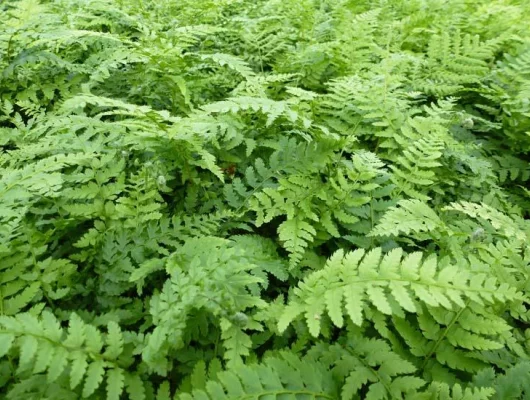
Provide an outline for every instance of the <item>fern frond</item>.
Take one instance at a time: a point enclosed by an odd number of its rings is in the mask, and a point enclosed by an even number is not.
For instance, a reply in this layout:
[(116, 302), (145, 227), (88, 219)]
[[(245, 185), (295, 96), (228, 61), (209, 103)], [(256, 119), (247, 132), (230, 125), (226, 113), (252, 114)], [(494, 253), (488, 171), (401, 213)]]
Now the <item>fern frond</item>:
[(390, 208), (383, 216), (376, 227), (371, 231), (370, 235), (374, 236), (399, 235), (401, 232), (407, 235), (412, 232), (416, 233), (427, 232), (434, 236), (436, 231), (443, 231), (445, 224), (436, 213), (425, 203), (419, 200), (403, 200), (395, 207)]
[(315, 230), (310, 224), (305, 221), (297, 219), (289, 219), (280, 225), (278, 229), (279, 239), (283, 242), (283, 246), (290, 252), (290, 264), (292, 268), (294, 266), (302, 259), (304, 250), (313, 239), (316, 234)]
[[(122, 358), (125, 346), (123, 334), (116, 323), (109, 323), (108, 332), (104, 337), (94, 326), (84, 323), (75, 313), (70, 317), (68, 332), (62, 328), (59, 321), (50, 312), (44, 311), (39, 317), (26, 313), (21, 313), (14, 317), (0, 317), (0, 333), (3, 343), (1, 356), (8, 354), (13, 356), (18, 355), (19, 361), (17, 373), (22, 381), (26, 380), (25, 373), (32, 370), (34, 374), (41, 374), (46, 372), (46, 384), (51, 384), (65, 377), (69, 377), (69, 386), (71, 390), (82, 387), (82, 397), (88, 397), (99, 391), (106, 376), (108, 393), (106, 399), (118, 399), (123, 389), (123, 375), (133, 376), (130, 372), (126, 373), (127, 361)], [(146, 398), (139, 395), (139, 399)], [(31, 384), (31, 380), (26, 383)]]
[(317, 337), (320, 332), (322, 314), (329, 314), (333, 324), (339, 327), (344, 326), (343, 314), (348, 315), (355, 324), (361, 325), (364, 319), (363, 308), (366, 304), (370, 304), (384, 314), (399, 314), (404, 310), (414, 313), (418, 312), (416, 302), (419, 301), (432, 307), (441, 306), (449, 310), (456, 306), (464, 307), (464, 299), (470, 299), (480, 304), (486, 304), (518, 298), (516, 290), (505, 283), (499, 284), (495, 278), (460, 269), (455, 265), (446, 265), (440, 269), (436, 256), (430, 256), (424, 259), (422, 253), (413, 253), (403, 257), (403, 251), (399, 248), (391, 251), (382, 257), (381, 249), (375, 249), (367, 253), (363, 249), (345, 254), (341, 249), (330, 258), (323, 269), (308, 276), (294, 291), (278, 322), (278, 328), (282, 333), (298, 315), (303, 314), (312, 335)]
[(250, 110), (256, 112), (260, 111), (267, 116), (266, 126), (269, 126), (273, 124), (275, 120), (282, 116), (286, 118), (293, 123), (300, 119), (307, 128), (312, 123), (308, 120), (304, 120), (296, 111), (291, 108), (289, 103), (284, 101), (275, 101), (264, 98), (243, 96), (239, 96), (222, 101), (205, 105), (201, 108), (208, 113), (236, 113), (243, 111)]
[[(265, 306), (264, 301), (249, 294), (245, 288), (261, 283), (261, 279), (249, 273), (257, 267), (260, 259), (259, 254), (254, 264), (251, 254), (237, 242), (211, 237), (204, 237), (187, 240), (183, 247), (167, 259), (166, 270), (170, 277), (165, 283), (161, 292), (152, 296), (150, 310), (155, 328), (147, 337), (145, 347), (142, 354), (143, 360), (156, 372), (164, 374), (170, 362), (165, 359), (170, 349), (182, 348), (184, 344), (183, 338), (190, 314), (193, 310), (207, 309), (213, 315), (227, 319), (250, 308)], [(244, 352), (227, 352), (226, 357), (245, 355)], [(230, 324), (223, 323), (225, 333), (230, 329)], [(226, 333), (226, 339), (232, 338), (236, 332)], [(233, 344), (228, 344), (228, 348), (233, 348)]]
[(202, 55), (200, 59), (207, 60), (211, 60), (221, 66), (227, 66), (231, 69), (241, 74), (245, 78), (252, 78), (254, 75), (254, 73), (247, 63), (235, 56), (228, 54), (223, 54), (218, 53), (214, 54), (210, 54)]
[(528, 237), (526, 235), (527, 223), (517, 216), (509, 216), (501, 212), (486, 204), (479, 204), (461, 201), (463, 202), (453, 203), (443, 209), (447, 211), (457, 211), (465, 214), (472, 218), (479, 220), (488, 221), (495, 230), (500, 231), (507, 237), (511, 237), (515, 236), (518, 240), (524, 240)]
[(416, 371), (415, 366), (392, 351), (386, 341), (375, 339), (369, 339), (357, 334), (350, 334), (346, 340), (339, 344), (331, 345), (320, 343), (310, 349), (308, 356), (319, 361), (331, 369), (341, 384), (341, 399), (348, 399), (354, 398), (365, 392), (367, 398), (399, 398), (409, 393), (414, 393), (427, 383), (422, 379), (413, 375)]
[(277, 356), (265, 358), (262, 363), (252, 365), (241, 365), (235, 366), (228, 371), (218, 372), (217, 379), (206, 382), (205, 388), (195, 390), (188, 394), (184, 393), (177, 396), (178, 400), (205, 399), (242, 399), (252, 397), (267, 397), (273, 399), (279, 399), (286, 396), (300, 396), (327, 399), (332, 399), (336, 398), (337, 389), (330, 372), (317, 363), (301, 359), (289, 352), (281, 352)]
[(420, 139), (409, 146), (404, 150), (403, 155), (397, 157), (397, 163), (390, 166), (394, 173), (394, 181), (399, 188), (405, 193), (410, 196), (424, 201), (430, 198), (422, 193), (424, 187), (427, 187), (435, 183), (436, 178), (435, 168), (442, 165), (438, 160), (442, 157), (443, 144), (438, 140), (434, 139)]
[(425, 392), (414, 394), (406, 397), (407, 400), (417, 400), (430, 399), (434, 400), (451, 399), (487, 400), (492, 398), (495, 389), (489, 387), (483, 388), (471, 388), (467, 387), (463, 388), (459, 383), (451, 387), (445, 383), (437, 382), (432, 382)]

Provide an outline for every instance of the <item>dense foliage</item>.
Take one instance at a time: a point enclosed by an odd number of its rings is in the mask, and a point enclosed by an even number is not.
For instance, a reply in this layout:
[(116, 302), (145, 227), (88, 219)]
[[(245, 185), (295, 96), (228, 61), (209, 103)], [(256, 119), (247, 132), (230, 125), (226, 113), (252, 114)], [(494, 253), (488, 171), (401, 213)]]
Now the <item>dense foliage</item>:
[(521, 399), (530, 397), (530, 187), (530, 29), (530, 2), (519, 0), (14, 0), (0, 3), (0, 394), (7, 399), (303, 399)]

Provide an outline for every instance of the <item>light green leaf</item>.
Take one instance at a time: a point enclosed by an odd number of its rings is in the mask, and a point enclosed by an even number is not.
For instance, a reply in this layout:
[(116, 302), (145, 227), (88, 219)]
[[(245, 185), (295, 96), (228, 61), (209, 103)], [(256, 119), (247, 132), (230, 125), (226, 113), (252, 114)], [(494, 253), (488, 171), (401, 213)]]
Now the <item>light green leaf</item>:
[(100, 360), (96, 360), (88, 366), (85, 382), (82, 393), (82, 397), (86, 398), (92, 395), (101, 384), (102, 382), (105, 371), (104, 369), (105, 365), (104, 361)]
[(119, 368), (113, 368), (107, 371), (107, 400), (119, 400), (124, 387), (124, 383), (125, 377), (123, 371)]

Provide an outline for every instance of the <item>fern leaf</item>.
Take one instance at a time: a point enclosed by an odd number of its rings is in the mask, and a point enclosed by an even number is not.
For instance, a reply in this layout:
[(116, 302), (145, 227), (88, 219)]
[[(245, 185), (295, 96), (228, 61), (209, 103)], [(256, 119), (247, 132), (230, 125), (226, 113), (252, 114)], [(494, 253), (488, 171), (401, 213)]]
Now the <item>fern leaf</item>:
[(171, 400), (172, 398), (170, 394), (170, 390), (169, 383), (166, 381), (161, 384), (158, 388), (156, 395), (156, 400)]
[(242, 357), (249, 355), (252, 344), (251, 338), (239, 327), (234, 325), (227, 320), (221, 320), (221, 328), (222, 332), (221, 337), (223, 339), (223, 343), (227, 350), (225, 353), (225, 357), (228, 361), (228, 365), (242, 361)]
[(138, 375), (126, 374), (125, 377), (125, 387), (130, 399), (135, 400), (145, 400), (146, 394), (144, 385), (142, 381)]
[(36, 338), (32, 336), (26, 336), (21, 339), (21, 347), (19, 363), (19, 370), (23, 370), (28, 369), (32, 362), (36, 354), (38, 347), (38, 343)]
[(103, 360), (97, 360), (90, 364), (87, 369), (86, 374), (85, 382), (83, 387), (82, 396), (86, 398), (92, 395), (100, 385), (102, 383), (105, 370), (104, 371), (105, 364)]
[(281, 224), (278, 229), (279, 239), (284, 242), (284, 246), (290, 253), (290, 264), (293, 268), (302, 259), (304, 250), (313, 239), (316, 234), (316, 230), (306, 221), (300, 220), (296, 219), (288, 219)]
[(452, 399), (489, 400), (495, 391), (491, 388), (463, 388), (458, 383), (451, 387), (445, 383), (439, 382), (432, 382), (425, 392), (411, 395), (407, 397), (407, 400), (436, 399), (434, 400)]
[(235, 56), (227, 54), (216, 53), (216, 54), (201, 55), (201, 59), (210, 59), (215, 62), (222, 66), (226, 65), (231, 69), (241, 74), (243, 77), (248, 78), (253, 77), (254, 73), (247, 63)]
[[(421, 253), (412, 253), (401, 259), (401, 249), (396, 249), (390, 252), (381, 259), (381, 249), (375, 249), (368, 253), (358, 250), (346, 255), (340, 252), (331, 257), (323, 269), (311, 274), (295, 289), (287, 307), (281, 315), (279, 328), (282, 332), (291, 320), (301, 313), (305, 313), (311, 333), (316, 336), (320, 329), (319, 318), (325, 308), (326, 293), (330, 290), (335, 291), (334, 296), (338, 297), (340, 292), (346, 301), (346, 310), (355, 312), (349, 318), (360, 323), (359, 310), (365, 303), (370, 303), (382, 312), (388, 314), (395, 313), (389, 304), (390, 300), (399, 304), (399, 299), (404, 300), (403, 307), (413, 312), (414, 301), (422, 301), (433, 307), (441, 306), (451, 310), (456, 305), (463, 306), (461, 298), (469, 298), (480, 304), (490, 304), (498, 300), (515, 299), (518, 295), (515, 289), (503, 284), (498, 284), (494, 278), (487, 278), (481, 274), (471, 274), (467, 271), (458, 270), (456, 266), (450, 265), (438, 270), (433, 256), (423, 261)], [(333, 321), (341, 322), (336, 315), (344, 312), (342, 306), (337, 310), (333, 310)], [(340, 306), (340, 302), (334, 301), (334, 306)], [(351, 293), (355, 293), (353, 300)]]
[(1, 340), (0, 341), (0, 357), (3, 357), (8, 353), (12, 346), (15, 339), (14, 335), (9, 333), (1, 332), (0, 335)]
[(120, 355), (123, 350), (123, 339), (121, 331), (118, 324), (114, 322), (108, 323), (108, 334), (106, 339), (107, 345), (105, 353), (106, 356), (112, 359), (116, 359)]
[(370, 232), (370, 236), (398, 235), (401, 233), (408, 235), (412, 232), (430, 232), (443, 231), (445, 225), (435, 212), (426, 204), (419, 200), (405, 200), (398, 203), (397, 207), (390, 208), (383, 216), (376, 227)]
[(80, 351), (74, 351), (70, 356), (72, 360), (71, 366), (70, 379), (70, 386), (72, 390), (79, 385), (85, 375), (88, 365), (87, 358), (86, 354)]
[(236, 365), (229, 371), (223, 371), (218, 374), (218, 380), (206, 382), (206, 390), (195, 390), (191, 393), (178, 395), (177, 399), (241, 399), (249, 397), (262, 397), (279, 398), (287, 396), (309, 396), (327, 399), (335, 398), (336, 388), (329, 372), (316, 363), (307, 360), (303, 361), (292, 354), (283, 352), (277, 357), (267, 357), (262, 363), (254, 365)]
[(107, 400), (119, 400), (124, 387), (124, 382), (125, 378), (124, 374), (122, 370), (118, 368), (115, 368), (108, 371), (107, 376)]
[(73, 314), (71, 317), (69, 322), (68, 335), (64, 343), (66, 346), (77, 347), (81, 347), (84, 343), (86, 339), (85, 336), (86, 332), (85, 331), (85, 325), (81, 319), (77, 314)]
[(49, 366), (54, 356), (55, 348), (50, 343), (42, 343), (38, 353), (37, 354), (36, 359), (34, 364), (33, 373), (41, 373), (45, 371)]
[(67, 365), (68, 361), (68, 351), (63, 347), (59, 347), (55, 349), (55, 352), (49, 366), (48, 371), (48, 381), (53, 382), (61, 376)]
[(309, 357), (316, 360), (329, 367), (342, 385), (341, 392), (341, 398), (346, 399), (355, 398), (366, 391), (375, 397), (377, 393), (383, 398), (393, 396), (399, 398), (404, 394), (414, 392), (425, 385), (425, 380), (411, 375), (417, 371), (415, 366), (392, 351), (386, 342), (382, 340), (365, 338), (358, 334), (349, 334), (347, 339), (338, 344), (331, 345), (319, 343), (310, 350)]

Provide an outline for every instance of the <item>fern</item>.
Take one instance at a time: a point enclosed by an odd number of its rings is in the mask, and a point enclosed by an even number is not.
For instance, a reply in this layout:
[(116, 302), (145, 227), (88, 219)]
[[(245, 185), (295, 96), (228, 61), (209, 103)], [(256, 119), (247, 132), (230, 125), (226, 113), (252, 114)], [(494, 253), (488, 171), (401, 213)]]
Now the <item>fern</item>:
[[(245, 271), (250, 271), (257, 267), (245, 253), (244, 248), (238, 246), (232, 247), (230, 242), (219, 238), (203, 238), (189, 241), (169, 259), (166, 268), (171, 277), (166, 281), (160, 294), (155, 294), (151, 301), (150, 310), (155, 328), (147, 338), (147, 343), (142, 355), (145, 362), (159, 373), (165, 373), (168, 367), (162, 361), (170, 348), (178, 348), (183, 346), (182, 338), (189, 314), (195, 309), (205, 308), (214, 315), (222, 318), (221, 325), (224, 332), (227, 346), (233, 350), (226, 353), (226, 357), (231, 361), (248, 354), (249, 344), (245, 333), (238, 328), (232, 331), (230, 320), (239, 320), (239, 315), (246, 320), (245, 310), (248, 308), (265, 306), (263, 300), (253, 297), (244, 288), (261, 281), (257, 276), (240, 274)], [(198, 247), (206, 250), (201, 256), (197, 252)], [(233, 349), (235, 340), (240, 349)], [(233, 338), (237, 334), (241, 338)], [(241, 326), (246, 327), (245, 321)], [(247, 341), (246, 345), (240, 342)]]
[[(124, 350), (124, 337), (117, 323), (109, 323), (107, 333), (104, 338), (97, 329), (85, 323), (75, 314), (70, 318), (68, 332), (61, 328), (60, 322), (50, 312), (44, 311), (40, 317), (27, 313), (21, 313), (14, 317), (4, 317), (0, 320), (2, 340), (2, 355), (9, 353), (17, 354), (19, 359), (17, 373), (23, 376), (29, 371), (37, 376), (45, 376), (47, 384), (52, 384), (63, 376), (69, 377), (69, 386), (71, 390), (79, 390), (80, 395), (85, 398), (102, 389), (102, 383), (105, 377), (107, 382), (106, 390), (108, 399), (118, 399), (123, 391), (125, 381), (127, 386), (134, 385), (138, 377), (125, 369), (129, 364), (127, 356), (121, 357)], [(47, 387), (38, 389), (29, 377), (25, 390), (41, 390), (43, 395)], [(135, 388), (137, 398), (146, 398), (141, 394), (144, 390), (141, 382)], [(15, 389), (17, 395), (23, 394)]]
[(279, 330), (284, 331), (293, 319), (303, 313), (312, 335), (317, 336), (321, 328), (320, 318), (327, 313), (335, 326), (342, 327), (344, 323), (344, 311), (356, 325), (361, 325), (363, 321), (363, 307), (367, 302), (384, 314), (402, 314), (403, 310), (414, 313), (418, 312), (414, 301), (419, 300), (433, 307), (441, 306), (451, 310), (455, 305), (463, 308), (465, 299), (469, 299), (481, 304), (485, 304), (517, 298), (517, 291), (506, 284), (498, 284), (495, 279), (482, 274), (472, 274), (453, 265), (446, 265), (440, 269), (436, 258), (432, 256), (422, 260), (422, 253), (413, 253), (403, 257), (402, 249), (396, 249), (381, 257), (381, 249), (374, 249), (367, 253), (361, 249), (345, 254), (340, 250), (330, 258), (323, 269), (308, 276), (293, 293), (293, 297), (283, 311), (278, 323)]
[(484, 204), (481, 205), (465, 202), (458, 204), (453, 204), (445, 208), (445, 210), (455, 210), (466, 214), (473, 218), (484, 220), (490, 223), (494, 229), (498, 230), (502, 227), (505, 235), (510, 237), (515, 236), (518, 240), (523, 240), (527, 237), (524, 231), (526, 229), (525, 224), (519, 217), (515, 216), (512, 218)]
[(451, 387), (449, 385), (435, 382), (436, 383), (431, 384), (425, 392), (412, 395), (408, 397), (412, 400), (427, 399), (442, 399), (446, 398), (455, 399), (485, 400), (490, 399), (494, 389), (488, 388), (482, 388), (478, 389), (470, 388), (463, 388), (461, 385), (457, 384)]
[(439, 230), (443, 231), (444, 227), (444, 223), (436, 213), (424, 203), (418, 200), (405, 200), (398, 203), (398, 207), (394, 207), (387, 211), (381, 219), (378, 224), (370, 234), (375, 236), (390, 235), (398, 235), (402, 233), (408, 234), (412, 232), (418, 233), (421, 232), (428, 232), (433, 236), (435, 236), (433, 231)]
[(336, 387), (329, 371), (325, 369), (317, 363), (313, 363), (308, 360), (302, 360), (287, 352), (283, 352), (274, 357), (267, 357), (261, 364), (236, 366), (231, 371), (223, 371), (217, 374), (217, 379), (208, 381), (195, 389), (191, 394), (180, 394), (177, 398), (182, 400), (199, 398), (218, 399), (239, 399), (265, 396), (275, 399), (287, 396), (310, 396), (315, 398), (330, 399), (336, 398)]
[(414, 365), (392, 352), (387, 343), (382, 340), (367, 339), (359, 335), (351, 335), (347, 342), (333, 345), (318, 344), (310, 350), (310, 357), (317, 359), (326, 365), (331, 363), (332, 370), (342, 384), (341, 393), (341, 399), (355, 398), (361, 392), (366, 391), (366, 398), (399, 398), (408, 392), (414, 393), (426, 383), (421, 379), (412, 375), (416, 370)]

